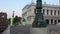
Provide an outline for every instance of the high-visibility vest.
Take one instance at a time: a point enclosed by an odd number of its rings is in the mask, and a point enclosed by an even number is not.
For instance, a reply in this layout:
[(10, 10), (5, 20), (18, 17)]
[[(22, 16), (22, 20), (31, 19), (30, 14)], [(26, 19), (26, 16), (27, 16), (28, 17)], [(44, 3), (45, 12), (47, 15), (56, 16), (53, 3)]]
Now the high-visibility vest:
[(12, 16), (10, 19), (10, 25), (12, 26), (14, 21), (14, 17)]

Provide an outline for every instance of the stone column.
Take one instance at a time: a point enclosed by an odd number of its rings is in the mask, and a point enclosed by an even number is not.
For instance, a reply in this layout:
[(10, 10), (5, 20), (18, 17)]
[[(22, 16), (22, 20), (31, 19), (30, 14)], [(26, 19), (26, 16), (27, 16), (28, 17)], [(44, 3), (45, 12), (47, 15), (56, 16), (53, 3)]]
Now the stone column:
[(54, 23), (55, 20), (53, 20), (53, 24), (55, 24), (55, 21)]
[(58, 24), (58, 19), (57, 22)]
[(47, 15), (47, 10), (45, 8), (45, 15)]
[(56, 16), (58, 16), (58, 10), (56, 10)]
[(49, 24), (51, 24), (51, 20), (49, 20)]
[(53, 11), (53, 16), (54, 14), (54, 9)]
[(59, 15), (60, 17), (60, 13), (59, 11)]
[(43, 9), (42, 8), (41, 13), (43, 13)]

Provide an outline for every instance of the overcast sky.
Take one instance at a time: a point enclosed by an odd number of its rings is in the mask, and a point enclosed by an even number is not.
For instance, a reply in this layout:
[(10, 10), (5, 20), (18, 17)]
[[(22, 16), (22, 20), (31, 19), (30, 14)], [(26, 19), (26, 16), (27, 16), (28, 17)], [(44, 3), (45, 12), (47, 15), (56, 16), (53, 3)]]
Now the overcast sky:
[[(30, 4), (32, 0), (0, 0), (0, 13), (2, 11), (3, 12), (7, 12), (9, 18), (12, 14), (13, 9), (15, 11), (15, 15), (22, 16), (21, 14), (22, 14), (21, 8), (22, 9), (26, 4)], [(43, 2), (41, 3), (47, 2), (45, 3), (49, 4), (59, 5), (59, 0), (42, 0)], [(33, 1), (36, 3), (36, 0)]]

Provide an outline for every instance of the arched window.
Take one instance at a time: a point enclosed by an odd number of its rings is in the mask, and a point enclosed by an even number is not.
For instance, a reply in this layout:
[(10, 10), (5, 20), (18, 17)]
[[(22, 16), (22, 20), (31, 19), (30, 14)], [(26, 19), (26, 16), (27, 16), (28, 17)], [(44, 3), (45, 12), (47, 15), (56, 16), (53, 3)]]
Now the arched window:
[(60, 16), (60, 9), (58, 12), (58, 16)]
[(49, 20), (47, 19), (46, 18), (46, 23), (49, 24)]
[(47, 16), (49, 14), (49, 10), (47, 10)]
[(56, 15), (56, 10), (54, 10), (54, 15)]
[(43, 14), (45, 14), (45, 9), (43, 9)]
[(60, 20), (58, 20), (58, 23), (60, 23)]
[(53, 24), (53, 19), (51, 19), (51, 24)]
[(57, 21), (55, 19), (55, 24), (57, 24)]
[(53, 14), (53, 10), (51, 10), (51, 16)]

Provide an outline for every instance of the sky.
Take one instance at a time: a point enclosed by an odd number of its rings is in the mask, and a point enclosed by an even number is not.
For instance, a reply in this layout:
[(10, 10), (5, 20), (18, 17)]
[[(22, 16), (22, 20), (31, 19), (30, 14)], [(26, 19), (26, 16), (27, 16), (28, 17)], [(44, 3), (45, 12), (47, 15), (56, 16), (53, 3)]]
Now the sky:
[[(16, 17), (16, 15), (21, 16), (22, 16), (22, 9), (25, 5), (30, 4), (32, 0), (0, 0), (0, 12), (6, 12), (8, 15), (8, 19), (11, 15), (12, 16), (13, 11), (16, 11), (14, 12)], [(55, 4), (53, 5), (59, 5), (59, 0), (42, 0), (43, 5), (45, 1), (47, 4), (53, 4), (51, 5)], [(33, 1), (36, 3), (36, 0)]]

